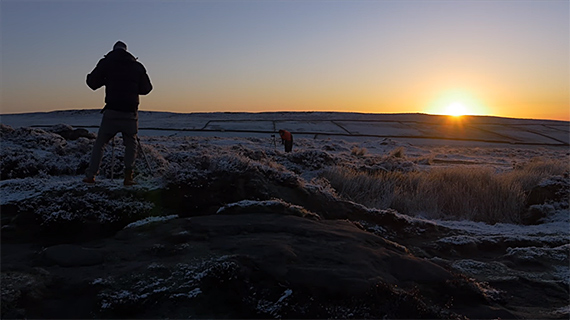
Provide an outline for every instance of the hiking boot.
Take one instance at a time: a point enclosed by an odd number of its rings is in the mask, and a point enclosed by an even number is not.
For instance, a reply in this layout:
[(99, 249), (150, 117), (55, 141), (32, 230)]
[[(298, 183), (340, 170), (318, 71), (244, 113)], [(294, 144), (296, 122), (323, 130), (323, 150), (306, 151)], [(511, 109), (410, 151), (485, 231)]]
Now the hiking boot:
[(124, 185), (127, 186), (135, 185), (138, 184), (134, 181), (133, 174), (133, 170), (125, 170)]
[(86, 177), (82, 180), (84, 183), (93, 184), (95, 183), (95, 181), (94, 177)]

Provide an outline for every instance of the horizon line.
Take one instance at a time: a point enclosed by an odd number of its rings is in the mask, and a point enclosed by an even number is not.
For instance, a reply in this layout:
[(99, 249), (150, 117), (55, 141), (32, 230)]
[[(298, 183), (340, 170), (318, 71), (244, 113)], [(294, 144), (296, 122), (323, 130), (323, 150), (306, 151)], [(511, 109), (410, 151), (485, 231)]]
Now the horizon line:
[[(538, 120), (553, 121), (570, 122), (570, 119), (565, 120), (549, 118), (528, 118), (493, 115), (468, 114), (457, 116), (438, 113), (414, 112), (373, 112), (351, 111), (325, 111), (321, 110), (291, 111), (284, 110), (270, 111), (206, 111), (186, 112), (155, 110), (143, 110), (139, 109), (138, 112), (152, 112), (161, 113), (184, 114), (213, 114), (218, 113), (233, 114), (231, 113), (240, 114), (238, 113), (245, 114), (249, 113), (252, 114), (275, 113), (327, 113), (350, 114), (360, 114), (364, 115), (368, 114), (373, 115), (415, 115), (438, 116), (453, 118), (476, 117), (498, 118), (520, 120)], [(42, 113), (46, 113), (82, 111), (96, 111), (100, 112), (102, 108), (92, 108), (90, 109), (64, 109), (45, 111), (34, 111), (14, 113), (0, 113), (0, 117), (6, 115), (20, 115)]]

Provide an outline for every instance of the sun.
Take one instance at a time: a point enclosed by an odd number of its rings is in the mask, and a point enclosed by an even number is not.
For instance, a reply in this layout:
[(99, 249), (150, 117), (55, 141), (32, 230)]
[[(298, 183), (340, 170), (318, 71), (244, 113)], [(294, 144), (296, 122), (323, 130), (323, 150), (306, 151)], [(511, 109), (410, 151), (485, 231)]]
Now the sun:
[(425, 109), (426, 113), (431, 114), (446, 115), (458, 119), (463, 116), (486, 115), (490, 114), (490, 110), (485, 103), (467, 90), (454, 89), (452, 90), (447, 90), (438, 94), (429, 103)]
[(444, 113), (448, 115), (454, 116), (457, 117), (465, 115), (468, 113), (467, 107), (462, 103), (460, 102), (453, 102), (447, 106)]

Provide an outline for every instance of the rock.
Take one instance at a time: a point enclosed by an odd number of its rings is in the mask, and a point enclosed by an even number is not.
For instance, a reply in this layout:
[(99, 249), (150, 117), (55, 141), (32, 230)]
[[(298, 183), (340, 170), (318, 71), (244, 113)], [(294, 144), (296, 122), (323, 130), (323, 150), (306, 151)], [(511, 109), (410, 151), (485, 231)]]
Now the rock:
[[(265, 318), (329, 318), (333, 317), (378, 318), (384, 317), (429, 318), (456, 317), (465, 311), (468, 316), (488, 303), (484, 295), (474, 286), (438, 265), (396, 248), (389, 241), (363, 230), (350, 221), (317, 221), (288, 214), (263, 213), (259, 209), (257, 213), (232, 213), (173, 220), (154, 225), (145, 232), (124, 232), (120, 241), (129, 247), (122, 248), (140, 266), (147, 255), (148, 267), (120, 275), (106, 275), (96, 283), (103, 308), (97, 317), (141, 317), (154, 318), (191, 316), (183, 308), (175, 307), (184, 305), (193, 312), (192, 317)], [(496, 310), (488, 309), (478, 314), (489, 317), (508, 314), (498, 306)], [(462, 306), (454, 311), (445, 310), (444, 304), (454, 297), (457, 304)], [(189, 235), (208, 235), (208, 241), (200, 240)]]
[(552, 205), (546, 204), (536, 204), (530, 206), (527, 210), (521, 217), (521, 223), (525, 225), (536, 225), (540, 223), (542, 218), (544, 219), (555, 211), (555, 209)]
[(80, 138), (80, 137), (84, 137), (90, 139), (95, 139), (96, 137), (95, 133), (90, 133), (88, 130), (83, 128), (75, 129), (71, 126), (66, 124), (60, 124), (50, 128), (49, 131), (57, 134), (61, 136), (67, 140), (76, 140)]
[(1, 301), (2, 319), (24, 319), (29, 316), (27, 311), (30, 307), (38, 304), (50, 296), (49, 287), (53, 280), (50, 274), (46, 270), (39, 268), (29, 269), (17, 271), (7, 271), (3, 269), (1, 275)]
[(0, 123), (0, 137), (1, 137), (5, 134), (9, 134), (15, 131), (11, 126), (5, 125)]
[(532, 189), (529, 194), (527, 198), (527, 206), (531, 206), (537, 204), (542, 204), (548, 201), (552, 201), (556, 202), (560, 201), (564, 201), (568, 202), (570, 194), (570, 179), (561, 176), (557, 176), (543, 181), (537, 186)]
[(288, 155), (288, 159), (292, 162), (303, 166), (304, 167), (314, 169), (318, 169), (335, 164), (336, 162), (335, 158), (332, 155), (325, 151), (315, 150), (302, 150)]
[(97, 250), (85, 248), (77, 245), (63, 244), (62, 245), (58, 245), (47, 248), (43, 251), (44, 258), (48, 261), (63, 267), (68, 267), (91, 266), (101, 264), (103, 261), (103, 254)]
[(281, 200), (273, 200), (259, 201), (245, 200), (239, 202), (228, 204), (220, 208), (217, 213), (229, 214), (252, 213), (277, 213), (302, 217), (314, 220), (321, 220), (321, 217), (317, 214), (311, 212), (300, 206), (294, 205)]

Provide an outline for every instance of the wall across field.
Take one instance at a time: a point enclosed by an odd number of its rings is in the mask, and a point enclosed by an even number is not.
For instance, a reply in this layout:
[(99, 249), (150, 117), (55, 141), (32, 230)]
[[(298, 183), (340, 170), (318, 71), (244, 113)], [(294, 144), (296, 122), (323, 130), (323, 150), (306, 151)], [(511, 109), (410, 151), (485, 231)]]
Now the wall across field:
[[(454, 117), (419, 114), (372, 114), (329, 112), (277, 112), (255, 113), (189, 113), (189, 114), (141, 111), (139, 115), (139, 128), (141, 136), (171, 136), (246, 137), (269, 138), (280, 129), (285, 129), (291, 132), (297, 137), (320, 139), (343, 139), (351, 141), (392, 138), (402, 139), (414, 144), (461, 144), (465, 145), (498, 144), (547, 146), (570, 146), (570, 122), (560, 121), (475, 116)], [(62, 123), (96, 132), (102, 116), (98, 110), (72, 110), (43, 113), (9, 114), (0, 116), (0, 123), (14, 127), (47, 127)]]

